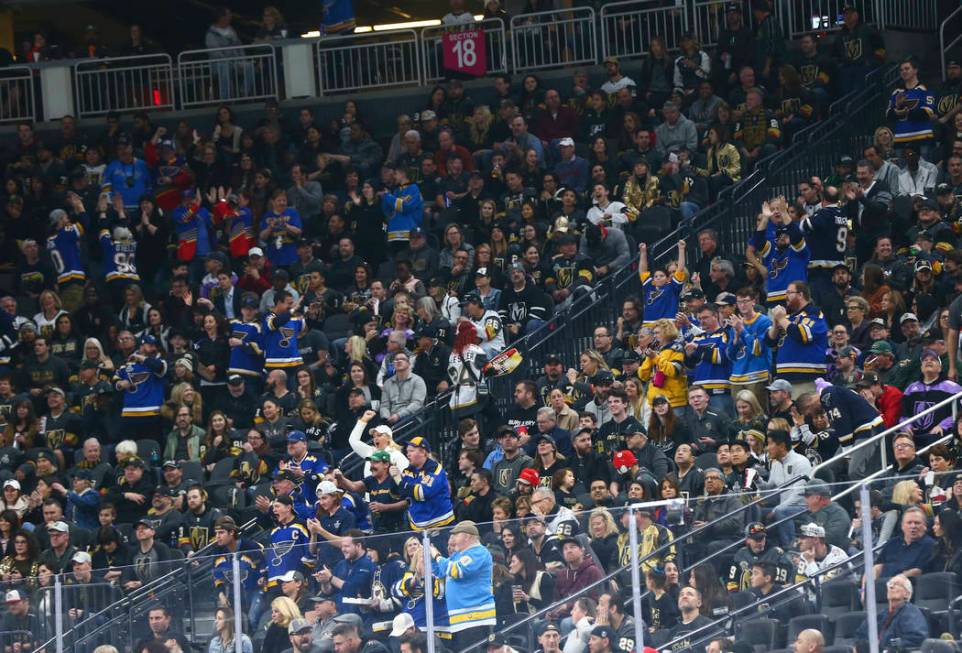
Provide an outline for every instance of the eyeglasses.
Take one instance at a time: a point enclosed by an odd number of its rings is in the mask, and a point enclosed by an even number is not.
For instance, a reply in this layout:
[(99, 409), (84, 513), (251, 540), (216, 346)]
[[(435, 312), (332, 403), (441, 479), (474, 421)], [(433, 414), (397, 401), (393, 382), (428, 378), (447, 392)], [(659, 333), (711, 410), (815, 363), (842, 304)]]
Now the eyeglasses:
[(901, 443), (897, 443), (893, 445), (894, 450), (895, 449), (915, 449), (914, 444), (911, 444), (903, 442)]
[(860, 306), (855, 305), (851, 305), (846, 307), (846, 310), (862, 310)]

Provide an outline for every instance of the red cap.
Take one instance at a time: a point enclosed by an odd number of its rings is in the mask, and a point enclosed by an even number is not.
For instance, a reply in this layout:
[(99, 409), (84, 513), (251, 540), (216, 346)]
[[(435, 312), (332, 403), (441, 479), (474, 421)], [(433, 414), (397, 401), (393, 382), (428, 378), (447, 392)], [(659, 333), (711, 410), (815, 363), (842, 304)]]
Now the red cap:
[(518, 480), (525, 482), (534, 487), (538, 486), (540, 483), (540, 477), (537, 471), (533, 468), (523, 468), (519, 474)]
[(633, 465), (637, 464), (638, 460), (632, 451), (626, 449), (616, 453), (613, 458), (613, 466), (618, 474), (624, 474), (628, 472)]

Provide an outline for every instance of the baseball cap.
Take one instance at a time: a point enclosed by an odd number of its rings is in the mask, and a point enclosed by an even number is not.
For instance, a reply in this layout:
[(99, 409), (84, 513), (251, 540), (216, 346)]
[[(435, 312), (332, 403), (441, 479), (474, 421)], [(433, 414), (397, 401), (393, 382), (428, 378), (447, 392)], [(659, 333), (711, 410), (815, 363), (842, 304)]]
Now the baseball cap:
[(829, 488), (823, 481), (816, 479), (812, 479), (807, 482), (804, 492), (804, 496), (817, 496), (830, 497), (831, 495)]
[(354, 613), (337, 614), (333, 619), (334, 622), (340, 624), (349, 624), (361, 628), (363, 624), (363, 621), (359, 615)]
[(475, 276), (490, 276), (489, 272), (487, 267), (482, 266), (478, 268), (475, 272)]
[(391, 458), (389, 452), (382, 450), (373, 452), (367, 459), (368, 461), (373, 462), (382, 462), (391, 463)]
[(170, 467), (179, 469), (181, 466), (179, 462), (175, 460), (168, 460), (163, 463), (162, 468), (166, 469)]
[(470, 520), (466, 520), (458, 523), (451, 531), (451, 535), (463, 533), (478, 537), (480, 534), (474, 522)]
[(468, 305), (466, 304), (475, 303), (483, 306), (483, 301), (479, 294), (475, 293), (469, 293), (465, 295), (463, 300), (463, 304)]
[(265, 256), (263, 250), (259, 247), (251, 247), (248, 252), (248, 256), (251, 257), (256, 256), (261, 257)]
[(746, 538), (752, 539), (758, 541), (764, 539), (767, 535), (767, 531), (765, 525), (760, 522), (752, 522), (746, 528)]
[(369, 433), (373, 435), (378, 434), (386, 435), (388, 437), (393, 438), (393, 430), (389, 426), (382, 424), (369, 429)]
[(49, 532), (69, 533), (69, 529), (68, 525), (63, 521), (57, 521), (49, 524), (46, 530)]
[(608, 370), (603, 369), (599, 371), (592, 377), (591, 382), (596, 385), (601, 384), (610, 384), (614, 382), (614, 377), (612, 373)]
[(155, 488), (154, 496), (158, 496), (172, 498), (178, 496), (178, 492), (173, 488), (169, 486), (164, 485), (160, 485)]
[(15, 603), (24, 600), (26, 597), (17, 590), (9, 590), (5, 595), (5, 603)]
[(277, 579), (281, 582), (300, 581), (304, 581), (305, 579), (304, 575), (299, 571), (294, 570), (290, 570)]
[(900, 318), (898, 323), (902, 324), (909, 321), (914, 321), (919, 322), (918, 317), (913, 313), (904, 313)]
[(143, 334), (140, 339), (140, 345), (147, 344), (158, 346), (158, 340), (154, 335), (150, 334)]
[(563, 363), (561, 356), (557, 353), (549, 353), (544, 360), (545, 364), (559, 364)]
[(9, 479), (3, 482), (3, 488), (12, 487), (18, 490), (18, 491), (22, 489), (20, 483), (15, 479)]
[(887, 328), (885, 321), (881, 318), (875, 318), (869, 321), (869, 327), (870, 331), (873, 327), (878, 327)]
[(91, 555), (87, 552), (83, 551), (78, 551), (72, 557), (71, 561), (78, 564), (91, 563), (92, 559)]
[(123, 466), (124, 467), (128, 467), (132, 466), (135, 467), (146, 468), (145, 462), (140, 458), (136, 456), (131, 456), (133, 457), (128, 458)]
[(924, 258), (920, 258), (915, 262), (914, 269), (917, 273), (922, 270), (927, 270), (931, 271), (933, 269), (930, 261)]
[(717, 295), (715, 300), (715, 304), (723, 306), (735, 305), (737, 301), (736, 297), (734, 293), (726, 292), (722, 292)]
[(64, 397), (66, 397), (65, 391), (61, 388), (57, 386), (54, 386), (49, 389), (50, 394), (51, 393), (55, 393), (60, 395)]
[(594, 636), (601, 638), (606, 638), (611, 639), (614, 635), (613, 631), (611, 627), (606, 625), (595, 625), (589, 635)]
[(432, 451), (431, 450), (430, 445), (426, 438), (422, 436), (415, 436), (407, 441), (406, 444), (408, 446), (412, 446), (423, 449), (428, 452)]
[(220, 529), (232, 531), (236, 531), (239, 530), (237, 525), (235, 521), (232, 517), (228, 516), (222, 516), (215, 521), (214, 526), (215, 529)]
[(135, 529), (142, 525), (147, 527), (153, 530), (156, 530), (154, 524), (151, 520), (145, 518), (141, 518), (143, 519), (136, 520), (133, 525)]
[(920, 360), (923, 361), (928, 358), (936, 359), (934, 360), (941, 362), (941, 359), (937, 351), (930, 349), (926, 349), (921, 352)]
[(526, 272), (524, 264), (519, 261), (517, 261), (510, 265), (509, 270), (512, 271), (517, 271)]
[(862, 378), (857, 381), (855, 385), (859, 388), (866, 388), (876, 384), (880, 382), (879, 376), (875, 372), (867, 371), (863, 373)]
[(288, 628), (288, 634), (294, 634), (313, 629), (312, 625), (306, 619), (300, 618), (296, 618), (290, 621)]
[(275, 474), (274, 479), (276, 481), (280, 481), (287, 480), (293, 482), (297, 481), (296, 477), (290, 472), (287, 470), (280, 470)]
[(705, 294), (701, 289), (697, 288), (691, 288), (686, 292), (682, 295), (682, 299), (686, 300), (691, 299), (705, 299)]
[(540, 482), (540, 477), (537, 471), (533, 468), (523, 468), (520, 473), (517, 480), (532, 486), (537, 486)]
[(837, 165), (846, 165), (853, 166), (855, 162), (851, 156), (847, 155), (843, 155), (837, 160)]
[(949, 184), (944, 182), (936, 185), (936, 191), (937, 195), (950, 194), (953, 192), (953, 187)]
[(725, 8), (725, 13), (742, 13), (737, 3), (728, 3)]
[(668, 398), (664, 395), (659, 395), (655, 396), (652, 400), (652, 405), (664, 403), (669, 403)]
[(409, 629), (415, 626), (413, 618), (408, 612), (402, 612), (394, 617), (392, 624), (392, 628), (389, 636), (394, 637), (399, 637), (405, 633)]
[(568, 137), (564, 137), (558, 141), (558, 146), (564, 146), (573, 147), (575, 144), (572, 138)]
[(338, 493), (338, 487), (331, 481), (325, 480), (318, 485), (316, 493), (319, 496)]
[(782, 379), (776, 379), (770, 384), (766, 387), (767, 390), (772, 391), (779, 391), (792, 392), (792, 384), (786, 380)]
[(935, 210), (939, 210), (939, 205), (935, 199), (930, 197), (924, 197), (921, 203), (920, 208)]
[(426, 232), (423, 228), (419, 226), (415, 226), (410, 230), (409, 235), (410, 239), (421, 236), (425, 236)]
[(874, 342), (869, 350), (870, 353), (875, 354), (884, 354), (891, 355), (894, 353), (891, 345), (888, 341), (882, 340)]
[(806, 537), (825, 538), (826, 532), (822, 526), (812, 522), (806, 524), (801, 527), (800, 532), (800, 537)]
[(252, 293), (246, 293), (242, 295), (241, 304), (242, 307), (255, 308), (259, 308), (259, 300), (257, 296)]
[(633, 465), (637, 464), (638, 460), (631, 450), (625, 449), (614, 454), (613, 459), (613, 465), (617, 474), (624, 474), (628, 472)]
[(306, 434), (302, 431), (298, 430), (294, 430), (289, 432), (287, 436), (287, 442), (306, 442), (307, 438)]
[(846, 345), (838, 351), (838, 356), (841, 358), (847, 358), (858, 355), (858, 350), (854, 347), (850, 345)]
[(228, 385), (235, 386), (235, 387), (241, 385), (244, 381), (243, 377), (238, 374), (233, 374), (228, 377)]

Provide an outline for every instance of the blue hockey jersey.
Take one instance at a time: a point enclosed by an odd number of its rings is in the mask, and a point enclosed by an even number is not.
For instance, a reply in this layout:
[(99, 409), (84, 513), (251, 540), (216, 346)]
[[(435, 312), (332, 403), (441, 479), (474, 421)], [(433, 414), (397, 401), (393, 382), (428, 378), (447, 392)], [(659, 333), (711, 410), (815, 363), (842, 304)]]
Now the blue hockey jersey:
[(262, 325), (262, 346), (264, 351), (265, 369), (288, 368), (297, 367), (303, 364), (303, 360), (299, 352), (297, 337), (305, 328), (305, 320), (301, 317), (293, 317), (289, 313), (277, 314), (272, 312), (265, 316)]
[(230, 323), (230, 338), (235, 338), (242, 341), (242, 345), (230, 347), (229, 369), (228, 375), (237, 374), (242, 376), (259, 378), (264, 367), (263, 358), (263, 352), (261, 348), (261, 328), (259, 322), (244, 322), (233, 318)]
[(692, 355), (686, 355), (686, 365), (694, 371), (689, 377), (690, 385), (703, 387), (710, 394), (720, 394), (727, 393), (730, 387), (731, 363), (729, 356), (729, 345), (732, 339), (731, 329), (721, 328), (711, 333), (703, 332), (692, 337), (689, 341), (698, 347)]
[(287, 229), (287, 225), (303, 230), (303, 223), (299, 212), (292, 208), (287, 208), (281, 215), (269, 210), (261, 218), (261, 224), (269, 228), (270, 233), (267, 239), (266, 256), (274, 266), (288, 266), (297, 261), (296, 244), (299, 237), (295, 235)]
[(796, 224), (792, 223), (787, 227), (791, 245), (780, 252), (773, 240), (768, 239), (766, 230), (756, 231), (753, 240), (753, 245), (768, 269), (768, 278), (766, 284), (768, 305), (784, 303), (788, 285), (793, 281), (807, 281), (807, 269), (810, 256), (808, 247), (804, 237)]
[(131, 360), (116, 370), (113, 380), (115, 385), (122, 380), (130, 382), (132, 385), (124, 391), (124, 398), (122, 416), (127, 417), (139, 417), (156, 416), (160, 414), (160, 408), (164, 401), (165, 389), (164, 378), (167, 372), (167, 362), (158, 355), (140, 362)]
[(808, 264), (808, 269), (833, 269), (836, 265), (843, 264), (848, 241), (849, 225), (848, 218), (838, 206), (826, 206), (818, 209), (812, 216), (806, 217), (801, 221), (801, 230), (810, 251), (811, 258)]
[[(924, 140), (934, 139), (933, 122), (936, 116), (936, 103), (934, 95), (921, 83), (910, 89), (904, 88), (896, 88), (891, 94), (888, 107), (888, 113), (895, 118), (894, 131), (894, 140), (895, 144)], [(904, 98), (900, 108), (898, 105), (900, 98)]]
[[(243, 538), (238, 541), (237, 548), (239, 555), (239, 563), (240, 579), (243, 593), (248, 593), (248, 598), (260, 590), (258, 583), (259, 579), (263, 577), (265, 569), (265, 563), (262, 545)], [(233, 591), (232, 586), (234, 577), (233, 566), (234, 553), (221, 546), (215, 546), (212, 553), (214, 561), (213, 576), (215, 588), (226, 593), (229, 599), (233, 600)]]
[(875, 407), (869, 404), (862, 396), (850, 389), (843, 386), (830, 385), (823, 388), (820, 394), (820, 402), (829, 420), (833, 434), (837, 437), (839, 444), (843, 446), (848, 446), (860, 439), (864, 439), (872, 435), (875, 428), (883, 424), (883, 418)]
[(299, 520), (295, 519), (287, 524), (277, 526), (270, 532), (271, 546), (267, 553), (267, 565), (268, 589), (279, 584), (278, 578), (290, 571), (301, 571), (302, 566), (301, 557), (308, 555), (308, 545), (310, 537), (307, 529)]
[(751, 321), (745, 320), (742, 334), (733, 337), (728, 346), (728, 356), (731, 360), (731, 375), (729, 379), (732, 385), (746, 385), (768, 381), (771, 368), (772, 356), (771, 349), (765, 341), (767, 331), (772, 325), (771, 319), (766, 315), (757, 312), (755, 316)]
[(776, 376), (792, 382), (810, 382), (826, 374), (827, 366), (824, 353), (828, 345), (828, 325), (820, 309), (812, 304), (808, 304), (799, 311), (788, 315), (789, 325), (784, 333), (780, 334), (776, 341), (772, 341), (766, 334), (766, 341), (769, 346), (777, 348), (776, 361)]
[(401, 472), (402, 477), (398, 487), (401, 496), (410, 499), (408, 514), (409, 522), (414, 530), (422, 530), (443, 526), (454, 522), (454, 517), (448, 481), (444, 468), (435, 460), (429, 459), (419, 470), (409, 466)]
[[(410, 614), (416, 627), (421, 631), (425, 631), (427, 627), (425, 592), (424, 578), (418, 578), (412, 571), (407, 571), (401, 578), (390, 587), (392, 595), (400, 604), (403, 612)], [(432, 595), (435, 628), (443, 633), (449, 631), (449, 623), (444, 593), (445, 585), (443, 580), (435, 576), (432, 579), (433, 590)]]
[(447, 558), (440, 556), (435, 560), (432, 566), (434, 573), (439, 577), (445, 579), (445, 593), (451, 632), (454, 633), (478, 626), (496, 626), (495, 602), (492, 592), (492, 578), (493, 562), (491, 554), (482, 544), (476, 544)]
[(86, 279), (86, 272), (81, 258), (80, 239), (83, 234), (83, 227), (79, 224), (68, 224), (47, 239), (47, 248), (52, 260), (58, 276), (58, 284), (64, 284), (72, 282), (79, 282), (83, 283)]
[(135, 282), (141, 281), (136, 266), (136, 258), (137, 242), (133, 239), (116, 241), (112, 238), (109, 230), (103, 229), (100, 233), (100, 242), (103, 255), (103, 261), (105, 277), (107, 281), (125, 280)]
[(642, 283), (644, 308), (642, 327), (653, 327), (655, 322), (660, 319), (669, 319), (673, 320), (678, 312), (679, 300), (686, 278), (684, 272), (677, 271), (670, 276), (669, 282), (659, 288), (653, 284), (650, 272), (639, 273), (639, 277)]
[(389, 192), (382, 196), (382, 210), (388, 218), (388, 241), (408, 241), (411, 228), (422, 225), (424, 209), (424, 203), (421, 193), (417, 184), (410, 184), (403, 187), (398, 187), (393, 193)]

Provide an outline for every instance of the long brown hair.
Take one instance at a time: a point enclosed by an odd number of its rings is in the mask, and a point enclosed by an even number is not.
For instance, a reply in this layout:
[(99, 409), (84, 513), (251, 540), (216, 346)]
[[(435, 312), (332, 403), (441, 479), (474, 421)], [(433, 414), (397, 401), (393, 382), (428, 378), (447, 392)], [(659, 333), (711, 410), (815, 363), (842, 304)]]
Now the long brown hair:
[(669, 409), (665, 416), (663, 422), (653, 410), (652, 411), (648, 429), (648, 437), (650, 441), (658, 445), (665, 444), (671, 437), (674, 430), (676, 420), (676, 416), (669, 404)]

